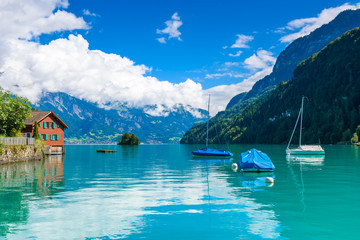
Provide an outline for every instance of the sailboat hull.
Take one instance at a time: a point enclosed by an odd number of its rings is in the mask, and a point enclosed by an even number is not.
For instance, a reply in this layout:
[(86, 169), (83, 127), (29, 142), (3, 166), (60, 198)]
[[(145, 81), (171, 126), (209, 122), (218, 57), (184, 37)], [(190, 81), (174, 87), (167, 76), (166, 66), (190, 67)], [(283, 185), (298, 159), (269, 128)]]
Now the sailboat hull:
[(325, 155), (325, 151), (323, 150), (311, 150), (295, 149), (287, 149), (286, 152), (287, 155)]
[(197, 156), (206, 157), (231, 157), (234, 155), (230, 152), (225, 150), (216, 149), (212, 148), (201, 148), (203, 149), (199, 149), (192, 152), (193, 155), (199, 157)]

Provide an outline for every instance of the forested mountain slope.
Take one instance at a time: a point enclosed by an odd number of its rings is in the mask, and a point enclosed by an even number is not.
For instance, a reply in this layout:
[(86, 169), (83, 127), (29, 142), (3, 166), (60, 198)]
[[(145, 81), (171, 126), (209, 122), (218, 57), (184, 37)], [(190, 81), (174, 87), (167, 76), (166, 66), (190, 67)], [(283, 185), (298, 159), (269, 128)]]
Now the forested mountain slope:
[[(341, 141), (349, 141), (352, 133), (360, 122), (360, 28), (355, 28), (329, 44), (319, 52), (299, 64), (295, 70), (293, 79), (287, 83), (282, 82), (268, 95), (252, 103), (237, 115), (227, 118), (225, 111), (222, 118), (215, 118), (210, 120), (209, 141), (213, 143), (223, 142), (238, 143), (286, 143), (289, 138), (297, 117), (300, 106), (302, 96), (306, 96), (303, 127), (303, 143), (337, 143)], [(195, 124), (184, 136), (180, 143), (200, 143), (205, 142), (206, 124)]]

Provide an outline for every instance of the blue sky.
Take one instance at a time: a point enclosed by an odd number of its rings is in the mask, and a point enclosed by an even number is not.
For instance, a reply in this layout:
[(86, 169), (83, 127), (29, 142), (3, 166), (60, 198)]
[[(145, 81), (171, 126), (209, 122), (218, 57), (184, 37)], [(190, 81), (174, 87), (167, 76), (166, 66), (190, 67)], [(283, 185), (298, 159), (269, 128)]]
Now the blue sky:
[(359, 9), (360, 4), (355, 1), (324, 0), (318, 1), (224, 1), (130, 1), (108, 0), (99, 1), (91, 0), (18, 0), (0, 2), (0, 42), (0, 71), (4, 73), (0, 79), (0, 85), (6, 89), (28, 98), (35, 103), (40, 99), (42, 93), (48, 91), (52, 92), (61, 91), (76, 97), (96, 103), (100, 106), (115, 103), (125, 104), (135, 107), (157, 106), (157, 110), (149, 113), (155, 115), (160, 115), (172, 110), (178, 104), (199, 108), (206, 108), (206, 97), (209, 93), (213, 95), (212, 114), (224, 109), (231, 97), (243, 91), (248, 91), (255, 82), (270, 73), (278, 55), (293, 40), (310, 32), (335, 18), (338, 13), (346, 9)]
[[(114, 53), (128, 57), (139, 64), (143, 64), (153, 68), (151, 75), (160, 79), (176, 83), (182, 82), (189, 78), (201, 82), (205, 89), (221, 84), (237, 83), (242, 79), (227, 76), (217, 79), (207, 79), (205, 74), (214, 74), (226, 62), (236, 62), (240, 63), (260, 49), (271, 51), (276, 58), (288, 43), (282, 43), (278, 40), (284, 35), (275, 31), (286, 26), (288, 22), (296, 19), (316, 17), (324, 9), (340, 6), (349, 1), (311, 1), (307, 0), (301, 1), (190, 1), (185, 0), (179, 1), (102, 1), (76, 0), (70, 2), (69, 11), (81, 17), (85, 8), (98, 17), (83, 16), (90, 23), (91, 28), (85, 36), (89, 42), (91, 49), (99, 49), (108, 53)], [(169, 39), (166, 44), (159, 43), (156, 39), (164, 36), (157, 35), (156, 30), (165, 28), (165, 21), (170, 20), (173, 13), (177, 13), (183, 24), (178, 29), (181, 33), (182, 42), (175, 38)], [(237, 34), (241, 34), (255, 37), (252, 41), (248, 43), (249, 47), (245, 49), (223, 48), (235, 44)], [(250, 72), (237, 66), (236, 71), (240, 73)], [(232, 57), (228, 54), (235, 54), (239, 51), (243, 51), (239, 57)]]

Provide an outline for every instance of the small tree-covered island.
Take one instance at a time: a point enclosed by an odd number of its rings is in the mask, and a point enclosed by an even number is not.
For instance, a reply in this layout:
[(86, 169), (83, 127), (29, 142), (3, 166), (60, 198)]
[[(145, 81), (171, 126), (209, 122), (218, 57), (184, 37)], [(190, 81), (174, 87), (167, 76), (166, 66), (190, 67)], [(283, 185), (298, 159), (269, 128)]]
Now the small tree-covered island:
[(123, 134), (121, 138), (119, 140), (118, 145), (139, 145), (140, 143), (139, 139), (132, 133), (131, 134), (127, 133), (126, 133), (124, 134)]

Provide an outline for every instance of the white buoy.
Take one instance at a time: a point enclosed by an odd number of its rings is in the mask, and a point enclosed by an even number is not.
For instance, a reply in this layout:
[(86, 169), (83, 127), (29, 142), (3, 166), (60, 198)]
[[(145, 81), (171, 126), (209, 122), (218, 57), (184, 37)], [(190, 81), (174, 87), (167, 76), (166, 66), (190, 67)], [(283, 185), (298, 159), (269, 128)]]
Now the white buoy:
[(265, 183), (274, 183), (274, 179), (271, 177), (266, 177), (265, 179)]
[(238, 167), (237, 163), (233, 163), (231, 166), (232, 170), (235, 172), (237, 172), (238, 168)]

